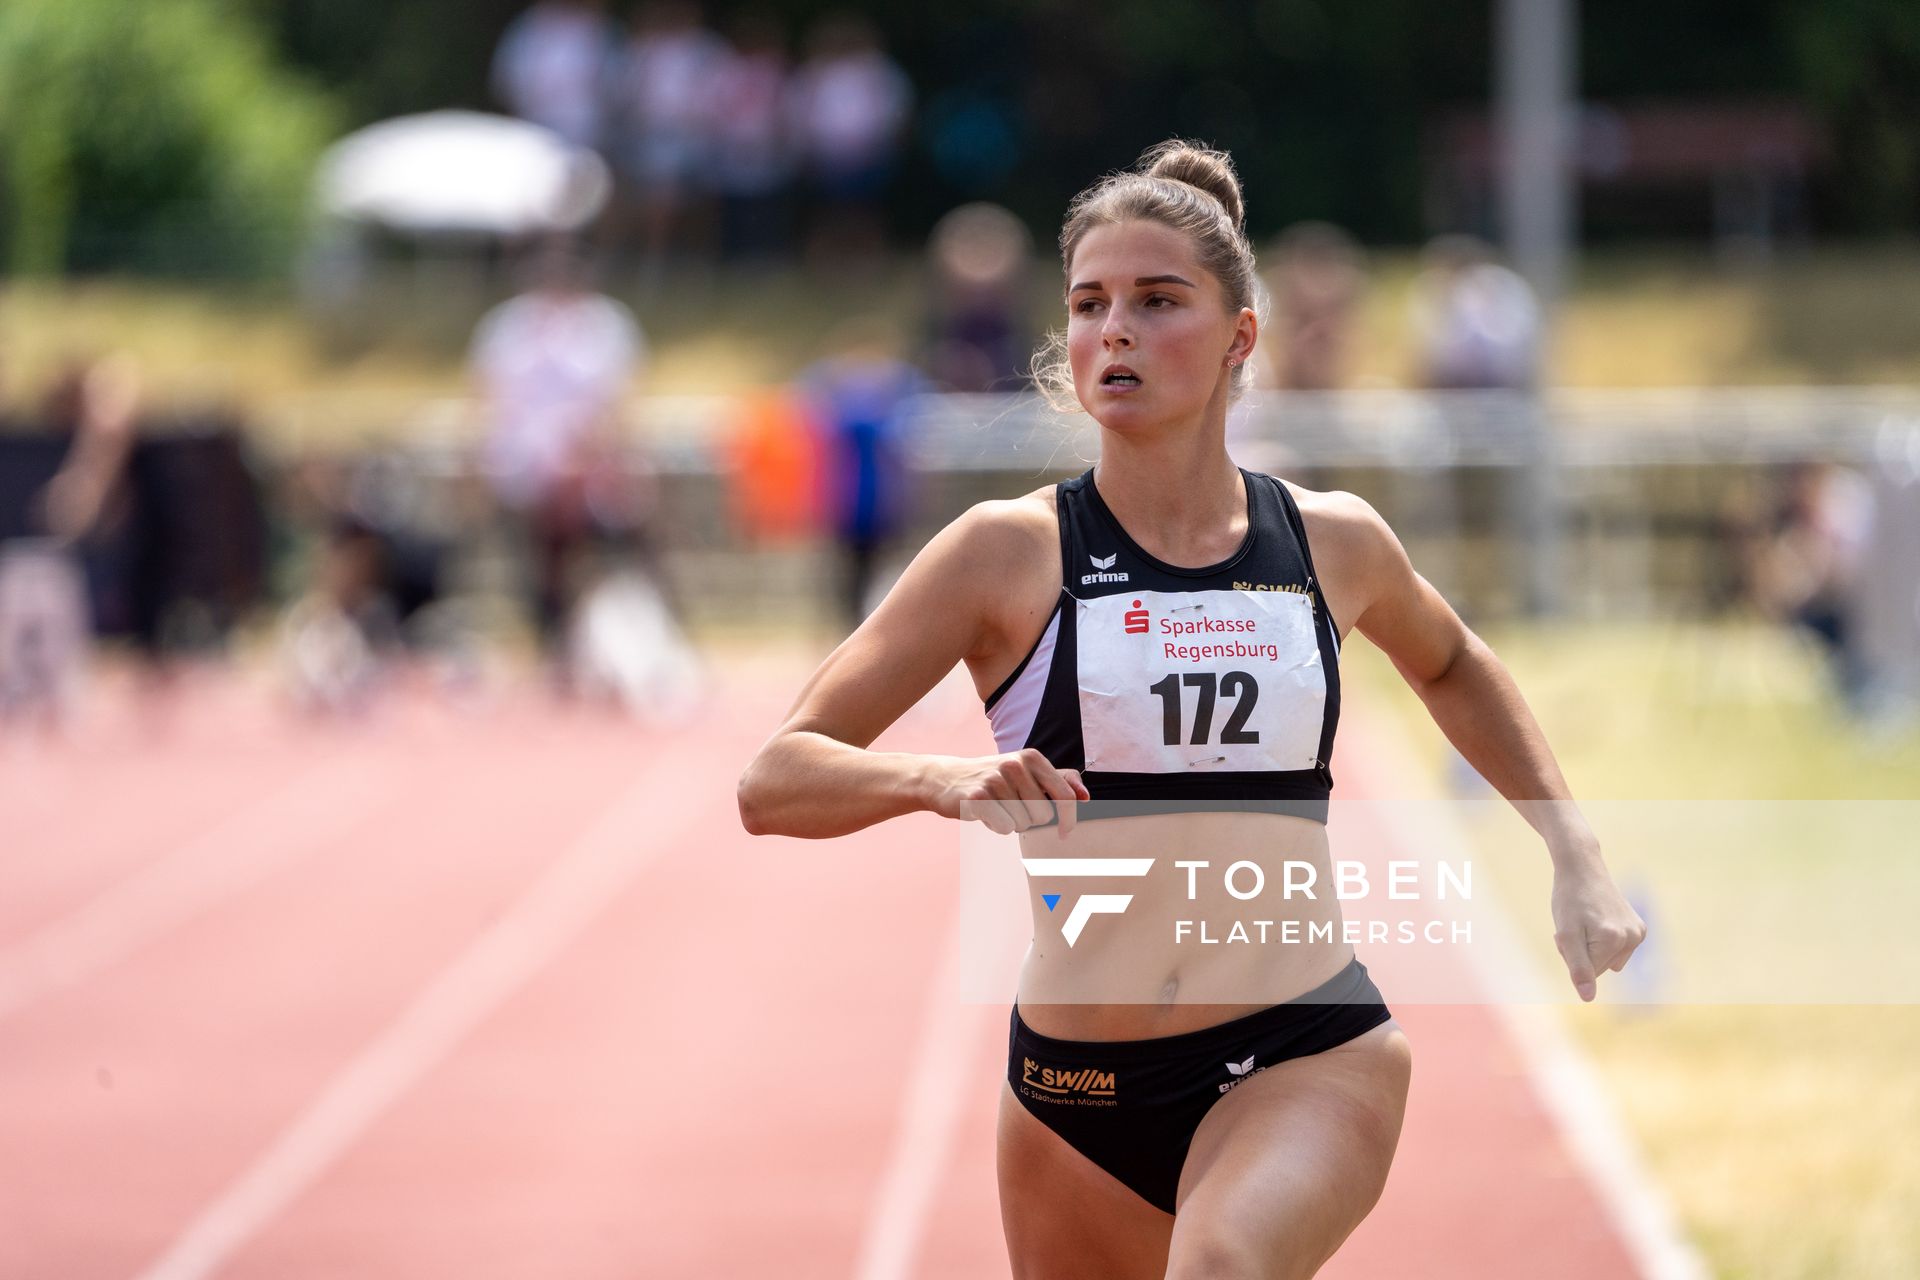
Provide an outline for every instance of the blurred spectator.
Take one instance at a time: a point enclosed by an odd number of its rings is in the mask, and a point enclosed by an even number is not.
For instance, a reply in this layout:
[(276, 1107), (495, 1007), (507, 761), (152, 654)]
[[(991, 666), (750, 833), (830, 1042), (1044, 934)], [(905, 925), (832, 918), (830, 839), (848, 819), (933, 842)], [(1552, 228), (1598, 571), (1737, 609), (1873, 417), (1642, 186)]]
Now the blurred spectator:
[(83, 564), (94, 633), (130, 637), (150, 659), (161, 660), (180, 650), (209, 648), (220, 643), (258, 597), (264, 584), (265, 530), (257, 483), (244, 456), (236, 423), (217, 417), (184, 420), (145, 430), (138, 373), (128, 360), (119, 358), (69, 367), (42, 405), (42, 426), (61, 448), (60, 462), (32, 502), (33, 524)]
[(619, 134), (613, 152), (638, 215), (643, 271), (650, 284), (656, 282), (676, 244), (704, 231), (707, 223), (697, 212), (713, 187), (715, 87), (728, 58), (725, 44), (702, 25), (698, 5), (680, 0), (657, 0), (637, 10), (629, 38), (621, 54), (613, 81), (612, 101)]
[[(1436, 237), (1424, 250), (1422, 270), (1414, 282), (1411, 303), (1418, 381), (1431, 390), (1532, 393), (1540, 382), (1542, 316), (1530, 286), (1519, 274), (1500, 263), (1491, 245), (1467, 235)], [(1434, 401), (1441, 438), (1432, 440), (1417, 466), (1397, 470), (1395, 482), (1408, 488), (1406, 509), (1415, 526), (1456, 532), (1474, 499), (1467, 489), (1467, 472), (1450, 464), (1459, 445), (1485, 427), (1487, 407), (1478, 396)], [(1524, 465), (1497, 470), (1492, 505), (1514, 559), (1508, 571), (1523, 588), (1527, 608), (1538, 612), (1553, 608), (1548, 594), (1554, 576), (1543, 571), (1532, 549), (1549, 546), (1543, 535), (1556, 526), (1550, 480), (1543, 449), (1523, 453)], [(1458, 591), (1463, 573), (1459, 539), (1444, 537), (1423, 572), (1443, 592)]]
[(595, 538), (629, 532), (638, 524), (645, 503), (629, 490), (619, 456), (618, 414), (625, 392), (645, 357), (645, 338), (628, 308), (590, 288), (590, 267), (576, 245), (556, 240), (541, 247), (532, 260), (528, 290), (489, 311), (475, 331), (469, 358), (489, 417), (483, 464), (497, 500), (524, 538), (531, 566), (535, 618), (544, 642), (555, 643), (573, 598), (583, 554)]
[(762, 10), (740, 15), (731, 28), (733, 48), (719, 68), (711, 86), (715, 152), (712, 175), (721, 203), (722, 252), (730, 259), (767, 257), (783, 249), (787, 241), (783, 192), (792, 175), (793, 162), (787, 136), (785, 111), (791, 76), (783, 32), (776, 19)]
[(729, 442), (728, 459), (729, 492), (735, 524), (745, 538), (761, 543), (795, 539), (816, 529), (821, 488), (820, 475), (820, 443), (804, 403), (790, 391), (780, 388), (751, 393), (742, 400)]
[(137, 370), (124, 358), (92, 364), (71, 361), (43, 398), (39, 422), (44, 431), (67, 442), (58, 472), (48, 481), (37, 502), (43, 529), (85, 564), (89, 607), (95, 630), (106, 635), (133, 635), (150, 654), (158, 650), (162, 607), (161, 561), (169, 556), (137, 491), (133, 469), (141, 391)]
[(908, 407), (915, 396), (929, 389), (919, 371), (895, 357), (883, 331), (866, 332), (864, 325), (850, 331), (839, 345), (839, 353), (802, 373), (799, 388), (821, 428), (826, 513), (843, 558), (842, 609), (850, 629), (865, 618), (874, 591), (876, 562), (885, 545), (908, 521), (910, 502), (909, 442), (906, 433)]
[(377, 530), (350, 517), (338, 516), (329, 529), (308, 590), (288, 610), (281, 623), (283, 660), (297, 701), (307, 710), (344, 711), (362, 708), (375, 691), (385, 660), (399, 647), (399, 622), (392, 600), (384, 589), (387, 572), (385, 547)]
[[(131, 444), (131, 400), (95, 396), (93, 413), (88, 413), (87, 366), (75, 362), (64, 372), (42, 409), (46, 425), (59, 440), (39, 441), (25, 435), (4, 437), (9, 445), (26, 445), (14, 454), (0, 499), (0, 727), (21, 721), (49, 731), (71, 718), (82, 682), (90, 634), (86, 582), (74, 542), (100, 525), (114, 522), (107, 509), (124, 510), (126, 464)], [(53, 533), (55, 522), (74, 537)]]
[(603, 95), (613, 49), (613, 33), (604, 14), (604, 0), (540, 0), (509, 24), (494, 55), (491, 80), (496, 98), (513, 114), (551, 129), (577, 145), (599, 148), (605, 142)]
[(1364, 252), (1348, 233), (1328, 223), (1306, 222), (1287, 229), (1275, 243), (1268, 282), (1274, 308), (1267, 346), (1270, 368), (1263, 382), (1283, 390), (1325, 391), (1347, 386), (1352, 343), (1359, 310), (1367, 285), (1367, 264)]
[(1862, 564), (1872, 543), (1876, 512), (1871, 486), (1861, 474), (1834, 462), (1803, 462), (1786, 474), (1777, 506), (1760, 528), (1749, 528), (1744, 559), (1752, 598), (1766, 615), (1801, 627), (1820, 642), (1831, 662), (1836, 683), (1851, 708), (1864, 710), (1873, 675), (1862, 655), (1854, 616)]
[(955, 391), (978, 392), (1015, 389), (1020, 385), (1031, 351), (1022, 290), (1032, 242), (1025, 225), (1008, 210), (990, 203), (972, 203), (949, 212), (935, 227), (928, 243), (935, 281), (926, 368), (935, 381)]
[(865, 17), (842, 12), (821, 18), (809, 38), (807, 60), (797, 76), (791, 113), (804, 166), (817, 205), (810, 249), (817, 258), (870, 261), (885, 242), (880, 204), (894, 173), (912, 102), (912, 87), (905, 73), (885, 54), (878, 33)]
[(1537, 384), (1541, 320), (1538, 305), (1526, 280), (1499, 262), (1491, 247), (1472, 236), (1444, 236), (1431, 241), (1424, 253), (1424, 267), (1413, 288), (1413, 319), (1422, 385), (1436, 389), (1530, 389)]
[(84, 676), (89, 637), (84, 578), (76, 559), (54, 539), (17, 539), (0, 544), (0, 727), (15, 721), (34, 722), (41, 729), (51, 729), (72, 718)]
[(136, 417), (141, 399), (138, 372), (124, 357), (92, 364), (71, 363), (52, 387), (43, 404), (42, 419), (45, 428), (71, 441), (59, 473), (48, 483), (41, 499), (47, 532), (67, 543), (77, 543), (110, 531), (128, 518), (131, 497), (126, 476), (136, 437)]
[(608, 570), (584, 596), (568, 630), (568, 662), (572, 687), (580, 694), (614, 704), (634, 714), (653, 721), (683, 723), (701, 705), (704, 674), (697, 653), (687, 639), (658, 577), (629, 565)]
[(431, 651), (448, 683), (471, 675), (471, 656), (457, 610), (448, 609), (441, 593), (448, 541), (428, 530), (417, 474), (391, 457), (378, 456), (350, 461), (309, 456), (288, 472), (277, 504), (286, 532), (303, 542), (318, 541), (281, 623), (282, 661), (297, 701), (311, 710), (359, 709), (377, 688), (384, 670), (404, 652)]

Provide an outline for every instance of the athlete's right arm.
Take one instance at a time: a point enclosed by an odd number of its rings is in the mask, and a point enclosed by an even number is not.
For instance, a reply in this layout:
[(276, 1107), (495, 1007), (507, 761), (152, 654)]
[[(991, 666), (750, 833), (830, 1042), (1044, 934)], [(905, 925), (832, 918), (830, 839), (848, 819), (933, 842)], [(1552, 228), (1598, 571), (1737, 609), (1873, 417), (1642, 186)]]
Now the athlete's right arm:
[(1034, 750), (982, 757), (958, 757), (870, 751), (869, 744), (963, 660), (992, 654), (1008, 645), (1007, 630), (1018, 625), (1021, 591), (1008, 589), (1023, 575), (1058, 590), (1057, 534), (1039, 522), (1033, 507), (1014, 502), (986, 502), (971, 509), (929, 541), (876, 611), (826, 659), (801, 691), (793, 710), (744, 771), (737, 790), (741, 819), (749, 833), (818, 838), (842, 835), (920, 809), (980, 822), (1003, 835), (1058, 818), (1063, 835), (1073, 827), (1076, 801), (1089, 797), (1076, 771), (1056, 769)]

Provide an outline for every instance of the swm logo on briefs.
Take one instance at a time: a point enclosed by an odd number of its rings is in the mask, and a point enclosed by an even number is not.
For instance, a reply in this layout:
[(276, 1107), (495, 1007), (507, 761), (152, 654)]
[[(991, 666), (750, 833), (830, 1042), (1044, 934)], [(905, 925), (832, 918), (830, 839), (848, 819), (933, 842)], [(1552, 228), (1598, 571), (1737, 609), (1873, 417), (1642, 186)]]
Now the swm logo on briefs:
[(1091, 1068), (1066, 1069), (1041, 1066), (1032, 1058), (1023, 1058), (1022, 1082), (1029, 1087), (1058, 1095), (1079, 1094), (1091, 1097), (1110, 1097), (1114, 1095), (1116, 1083), (1115, 1073)]

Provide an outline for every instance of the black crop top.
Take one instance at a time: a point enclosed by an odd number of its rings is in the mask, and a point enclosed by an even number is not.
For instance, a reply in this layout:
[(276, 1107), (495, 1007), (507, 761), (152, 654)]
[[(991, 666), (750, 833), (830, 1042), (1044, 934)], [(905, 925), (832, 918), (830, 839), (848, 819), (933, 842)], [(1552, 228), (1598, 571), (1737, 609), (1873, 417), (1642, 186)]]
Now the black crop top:
[(1101, 498), (1090, 471), (1056, 486), (1064, 580), (1061, 598), (1035, 646), (985, 704), (1000, 751), (1037, 748), (1055, 767), (1079, 769), (1093, 800), (1133, 803), (1085, 806), (1083, 817), (1206, 810), (1283, 811), (1325, 822), (1332, 779), (1328, 766), (1339, 712), (1338, 637), (1316, 586), (1304, 525), (1292, 496), (1278, 478), (1242, 469), (1249, 505), (1248, 533), (1237, 553), (1217, 565), (1196, 569), (1173, 567), (1149, 555), (1130, 538)]

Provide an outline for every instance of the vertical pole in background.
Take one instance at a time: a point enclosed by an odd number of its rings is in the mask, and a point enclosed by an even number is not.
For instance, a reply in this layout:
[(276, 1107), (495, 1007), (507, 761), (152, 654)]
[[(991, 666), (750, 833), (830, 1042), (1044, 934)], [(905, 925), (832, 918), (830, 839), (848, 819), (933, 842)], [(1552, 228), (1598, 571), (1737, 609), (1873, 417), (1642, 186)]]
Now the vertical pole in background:
[(1920, 719), (1920, 420), (1888, 420), (1879, 428), (1870, 465), (1871, 533), (1856, 583), (1848, 593), (1847, 622), (1854, 632), (1851, 641), (1853, 656), (1865, 669), (1866, 684), (1857, 710), (1891, 727)]
[[(1576, 0), (1498, 0), (1496, 70), (1501, 226), (1506, 253), (1538, 298), (1543, 360), (1565, 284), (1573, 221), (1572, 129), (1575, 100)], [(1510, 506), (1526, 544), (1526, 595), (1529, 612), (1537, 615), (1557, 612), (1561, 603), (1561, 508), (1555, 446), (1540, 389), (1533, 390), (1526, 406), (1526, 464), (1515, 472), (1519, 490)]]

